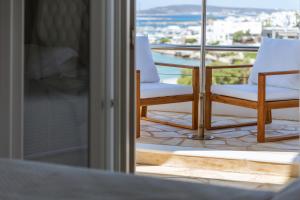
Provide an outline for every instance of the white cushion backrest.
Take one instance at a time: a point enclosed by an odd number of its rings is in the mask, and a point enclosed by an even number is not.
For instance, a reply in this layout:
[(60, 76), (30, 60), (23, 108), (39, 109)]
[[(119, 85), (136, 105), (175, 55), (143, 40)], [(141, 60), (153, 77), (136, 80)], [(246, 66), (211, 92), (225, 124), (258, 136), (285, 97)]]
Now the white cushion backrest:
[(160, 79), (158, 74), (157, 69), (154, 63), (150, 47), (148, 37), (146, 36), (137, 36), (136, 39), (136, 67), (141, 73), (141, 82), (144, 83), (156, 83), (160, 81)]
[[(264, 38), (260, 48), (258, 52), (257, 58), (249, 78), (249, 84), (258, 84), (258, 73), (263, 72), (281, 71), (298, 70), (300, 69), (300, 40), (294, 40), (274, 39)], [(268, 76), (267, 79), (267, 85), (270, 86), (280, 87), (292, 89), (300, 89), (300, 76), (296, 74), (294, 75), (290, 75)]]

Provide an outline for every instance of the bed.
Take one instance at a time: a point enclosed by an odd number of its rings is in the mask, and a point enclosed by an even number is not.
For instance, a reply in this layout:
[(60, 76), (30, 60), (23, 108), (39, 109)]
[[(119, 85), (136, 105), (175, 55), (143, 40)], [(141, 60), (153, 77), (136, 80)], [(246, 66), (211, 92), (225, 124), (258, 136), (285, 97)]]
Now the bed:
[[(20, 199), (25, 200), (97, 200), (101, 199), (106, 200), (138, 200), (136, 199), (146, 200), (216, 200), (220, 199), (225, 200), (271, 200), (274, 195), (273, 192), (250, 190), (246, 190), (183, 182), (179, 182), (163, 180), (145, 177), (134, 176), (80, 168), (36, 163), (32, 162), (0, 160), (0, 199), (11, 200), (16, 200)], [(290, 197), (299, 197), (291, 194)], [(283, 198), (281, 199), (289, 200), (289, 198)]]

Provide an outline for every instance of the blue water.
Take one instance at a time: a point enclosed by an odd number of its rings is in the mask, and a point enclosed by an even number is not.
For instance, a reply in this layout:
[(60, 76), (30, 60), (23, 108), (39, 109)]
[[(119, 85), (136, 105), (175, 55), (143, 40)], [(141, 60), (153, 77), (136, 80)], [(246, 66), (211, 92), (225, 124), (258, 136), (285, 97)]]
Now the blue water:
[[(158, 15), (152, 16), (146, 15), (148, 16), (138, 16), (137, 19), (137, 26), (141, 26), (139, 27), (146, 26), (155, 26), (153, 27), (162, 26), (167, 26), (176, 24), (179, 22), (192, 22), (199, 23), (200, 25), (201, 16), (199, 15)], [(156, 23), (160, 23), (160, 24), (156, 24)], [(161, 24), (161, 23), (163, 23), (165, 24)]]
[[(153, 52), (153, 57), (156, 63), (157, 62), (165, 63), (180, 64), (187, 65), (198, 66), (200, 65), (200, 61), (195, 59), (189, 59), (177, 57), (172, 55), (168, 55), (155, 52)], [(160, 76), (161, 80), (172, 79), (177, 79), (180, 77), (181, 71), (182, 69), (170, 67), (158, 67), (158, 72)]]
[[(161, 27), (173, 25), (178, 25), (179, 22), (181, 27), (188, 26), (192, 23), (196, 25), (200, 25), (201, 21), (201, 15), (196, 15), (190, 14), (192, 15), (138, 15), (137, 18), (137, 26), (140, 27), (148, 26), (155, 27)], [(222, 19), (226, 18), (223, 16), (219, 16), (217, 17), (213, 16), (208, 16), (208, 18), (215, 19)], [(189, 22), (185, 26), (184, 22)]]

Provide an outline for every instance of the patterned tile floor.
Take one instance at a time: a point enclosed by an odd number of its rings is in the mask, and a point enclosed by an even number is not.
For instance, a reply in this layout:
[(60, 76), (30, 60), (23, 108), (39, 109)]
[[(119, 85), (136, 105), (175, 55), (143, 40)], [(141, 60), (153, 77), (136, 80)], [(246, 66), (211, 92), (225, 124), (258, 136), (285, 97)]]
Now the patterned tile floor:
[[(253, 151), (297, 152), (300, 150), (300, 144), (299, 139), (276, 142), (260, 144), (256, 143), (256, 133), (257, 131), (256, 126), (211, 131), (207, 133), (215, 136), (215, 139), (210, 141), (194, 141), (187, 138), (187, 136), (196, 132), (184, 129), (163, 125), (147, 121), (142, 121), (141, 136), (137, 141), (138, 143), (166, 145), (187, 147), (200, 148), (205, 148), (217, 150)], [(213, 179), (183, 176), (171, 175), (164, 175), (160, 173), (161, 168), (156, 168), (156, 166), (146, 166), (155, 168), (158, 173), (149, 173), (139, 172), (139, 168), (136, 169), (140, 175), (152, 176), (174, 180), (202, 183), (216, 185), (220, 185), (236, 187), (248, 189), (257, 189), (277, 191), (287, 185), (291, 181), (289, 181), (284, 184), (274, 184), (258, 183), (241, 181), (235, 182), (228, 179), (219, 180)], [(272, 124), (266, 126), (267, 135), (278, 135), (294, 133), (300, 133), (300, 126), (299, 122), (295, 121), (273, 120)], [(190, 125), (191, 123), (191, 114), (164, 112), (152, 111), (147, 115), (153, 118)], [(245, 122), (252, 122), (256, 119), (250, 118), (240, 118), (220, 116), (215, 116), (213, 119), (213, 125), (221, 125)]]
[[(256, 135), (257, 131), (256, 126), (209, 131), (209, 134), (215, 136), (215, 139), (210, 141), (194, 141), (187, 138), (188, 135), (194, 133), (195, 131), (173, 127), (147, 121), (142, 121), (141, 136), (137, 141), (138, 143), (153, 144), (167, 145), (200, 148), (205, 148), (221, 150), (254, 151), (270, 151), (299, 152), (300, 148), (300, 144), (298, 139), (277, 142), (258, 144), (256, 141)], [(266, 126), (266, 131), (267, 135), (280, 135), (294, 133), (300, 133), (300, 127), (299, 122), (295, 121), (273, 120), (272, 124)], [(191, 123), (191, 115), (189, 114), (168, 112), (151, 111), (147, 116), (154, 118), (178, 123), (189, 124)], [(245, 122), (252, 122), (256, 119), (250, 118), (241, 118), (218, 116), (213, 117), (213, 125), (221, 125)]]

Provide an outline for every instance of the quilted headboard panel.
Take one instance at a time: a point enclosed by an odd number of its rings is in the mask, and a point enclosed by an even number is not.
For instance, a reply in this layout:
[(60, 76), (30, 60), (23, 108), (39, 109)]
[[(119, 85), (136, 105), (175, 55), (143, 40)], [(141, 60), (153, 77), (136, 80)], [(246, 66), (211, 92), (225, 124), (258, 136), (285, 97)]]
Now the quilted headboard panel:
[(79, 52), (80, 59), (83, 64), (88, 64), (89, 37), (89, 0), (37, 0), (37, 4), (35, 16), (35, 21), (33, 26), (34, 30), (32, 34), (32, 39), (30, 43), (33, 43), (45, 46), (69, 47)]

